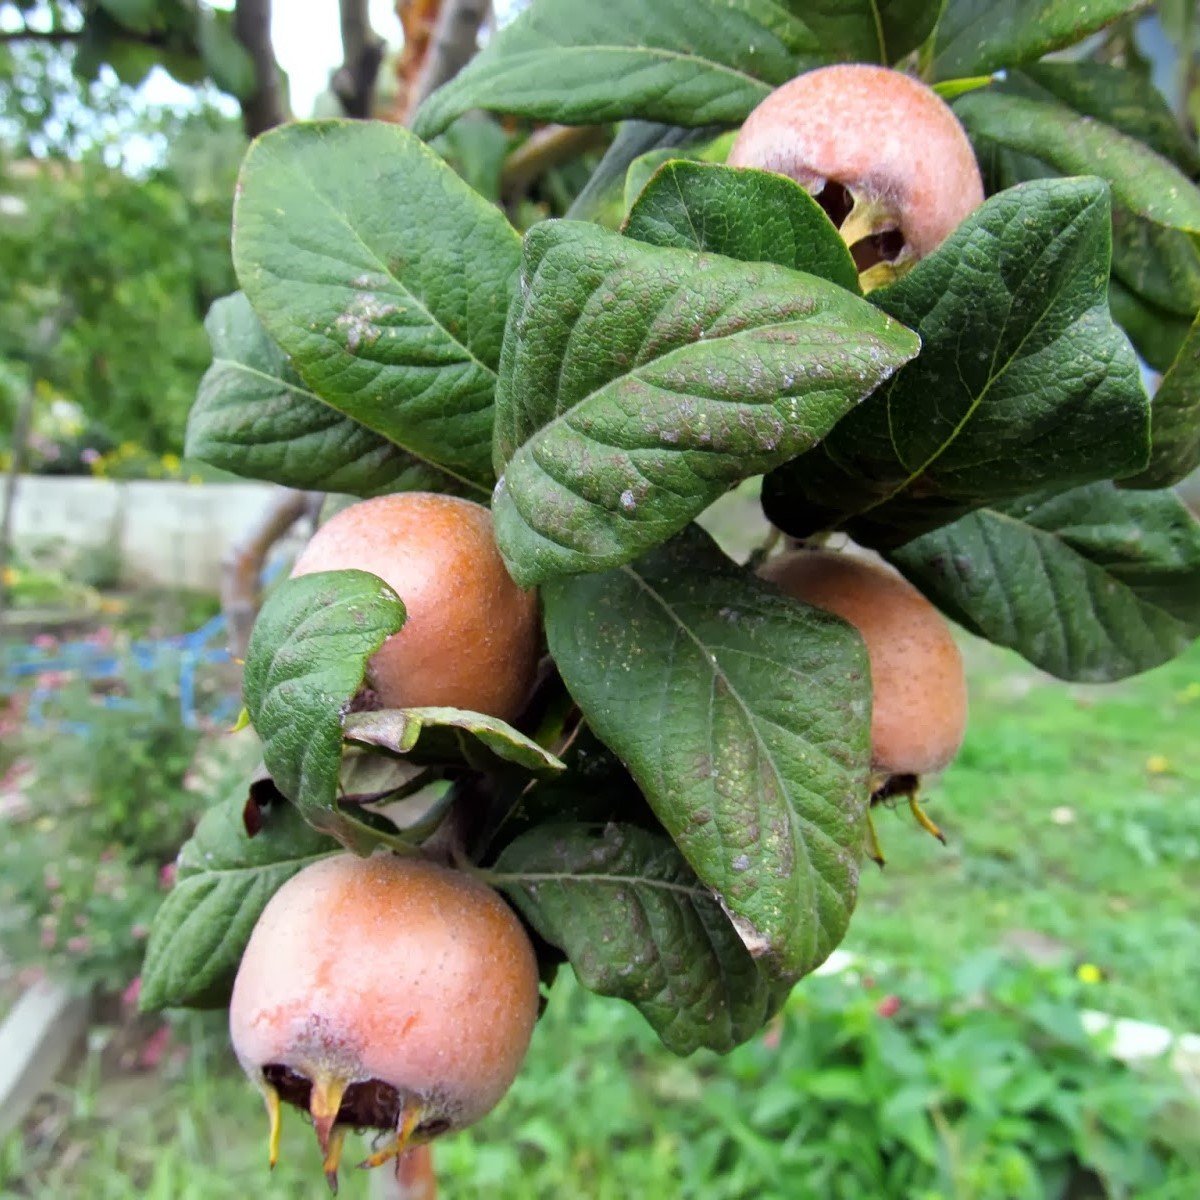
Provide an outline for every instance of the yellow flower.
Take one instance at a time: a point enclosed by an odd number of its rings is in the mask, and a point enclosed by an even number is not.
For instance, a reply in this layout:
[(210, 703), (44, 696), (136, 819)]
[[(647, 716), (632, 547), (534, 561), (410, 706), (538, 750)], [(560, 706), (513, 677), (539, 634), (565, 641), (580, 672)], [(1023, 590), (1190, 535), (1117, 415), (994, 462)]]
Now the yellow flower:
[(117, 451), (118, 456), (127, 458), (136, 455), (138, 451), (138, 447), (135, 442), (127, 440), (121, 443)]
[(1077, 969), (1076, 974), (1079, 981), (1085, 984), (1092, 985), (1099, 983), (1102, 979), (1102, 974), (1098, 966), (1092, 963), (1081, 963)]
[(20, 573), (18, 569), (12, 566), (4, 567), (3, 574), (3, 586), (10, 587), (16, 586), (20, 579)]
[(1156, 754), (1151, 756), (1146, 760), (1145, 767), (1148, 772), (1155, 775), (1160, 775), (1169, 771), (1171, 766), (1169, 761), (1164, 755)]
[(170, 472), (178, 471), (181, 465), (181, 461), (178, 455), (171, 453), (166, 453), (161, 456), (161, 463), (164, 469)]

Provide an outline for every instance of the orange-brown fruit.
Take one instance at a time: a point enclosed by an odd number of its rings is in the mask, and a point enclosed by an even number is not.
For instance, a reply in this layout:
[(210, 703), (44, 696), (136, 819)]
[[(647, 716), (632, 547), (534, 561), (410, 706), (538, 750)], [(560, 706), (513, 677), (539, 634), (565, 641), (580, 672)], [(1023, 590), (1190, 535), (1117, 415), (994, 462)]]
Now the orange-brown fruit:
[(926, 85), (900, 72), (879, 66), (848, 64), (821, 68), (801, 75), (773, 91), (748, 117), (730, 150), (729, 166), (762, 168), (795, 179), (821, 203), (851, 249), (865, 289), (887, 283), (937, 247), (984, 198), (981, 178), (969, 140), (951, 109)]
[(518, 919), (496, 892), (467, 874), (420, 859), (381, 854), (365, 859), (341, 853), (310, 865), (286, 882), (269, 901), (252, 933), (236, 977), (230, 1007), (230, 1035), (241, 1066), (265, 1095), (271, 1120), (271, 1164), (277, 1156), (280, 1100), (311, 1112), (331, 1185), (335, 1186), (343, 1136), (350, 1127), (386, 1129), (394, 1136), (363, 1165), (372, 1166), (404, 1157), (413, 1146), (473, 1123), (494, 1107), (512, 1083), (527, 1050), (538, 1009), (538, 969), (532, 945)]
[(352, 567), (378, 575), (396, 591), (408, 610), (404, 628), (387, 639), (368, 664), (367, 681), (383, 707), (449, 706), (511, 720), (521, 711), (532, 685), (540, 647), (536, 593), (520, 589), (508, 574), (495, 543), (490, 510), (474, 503), (445, 495), (413, 492), (384, 496), (355, 503), (337, 513), (317, 531), (295, 563), (293, 576)]
[(837, 615), (856, 627), (865, 642), (870, 662), (873, 697), (871, 734), (873, 770), (880, 776), (914, 776), (944, 769), (956, 755), (964, 736), (967, 713), (967, 691), (961, 656), (946, 621), (925, 597), (895, 572), (847, 554), (818, 550), (800, 550), (767, 561), (760, 574), (794, 598)]

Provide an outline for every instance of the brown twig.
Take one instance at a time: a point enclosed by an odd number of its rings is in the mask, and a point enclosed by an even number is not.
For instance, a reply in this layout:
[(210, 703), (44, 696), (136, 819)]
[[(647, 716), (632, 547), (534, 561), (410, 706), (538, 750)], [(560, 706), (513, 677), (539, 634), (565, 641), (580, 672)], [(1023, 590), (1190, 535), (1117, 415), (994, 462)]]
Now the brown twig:
[(533, 132), (505, 161), (501, 177), (501, 192), (507, 204), (520, 200), (537, 177), (552, 168), (570, 161), (586, 151), (606, 145), (609, 133), (604, 126), (578, 126), (548, 125)]
[(239, 659), (244, 657), (260, 602), (260, 578), (263, 565), (272, 546), (299, 520), (312, 511), (314, 496), (319, 504), (321, 494), (289, 490), (283, 491), (255, 528), (241, 541), (233, 545), (223, 558), (221, 572), (221, 605), (228, 624), (230, 652)]
[(444, 0), (439, 13), (437, 22), (419, 74), (408, 98), (406, 122), (410, 122), (417, 109), (430, 94), (453, 78), (466, 64), (476, 52), (478, 32), (490, 10), (490, 0)]
[(237, 38), (250, 54), (255, 70), (256, 92), (242, 103), (243, 121), (247, 134), (252, 137), (289, 120), (290, 116), (283, 96), (279, 69), (276, 61), (271, 38), (271, 0), (237, 0), (234, 12), (234, 31)]
[(343, 64), (333, 75), (330, 86), (338, 99), (346, 116), (363, 119), (371, 116), (376, 78), (386, 50), (386, 43), (370, 26), (368, 0), (339, 0), (340, 27), (343, 50)]

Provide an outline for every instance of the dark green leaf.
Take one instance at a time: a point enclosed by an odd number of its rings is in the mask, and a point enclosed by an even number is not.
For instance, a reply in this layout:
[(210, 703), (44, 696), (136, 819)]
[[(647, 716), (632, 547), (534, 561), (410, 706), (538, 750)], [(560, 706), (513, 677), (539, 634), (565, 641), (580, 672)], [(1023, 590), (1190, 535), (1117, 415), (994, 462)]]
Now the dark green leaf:
[(282, 351), (272, 342), (242, 292), (215, 301), (204, 323), (213, 348), (213, 363), (203, 378), (188, 421), (186, 453), (228, 471), (297, 488), (344, 493), (365, 497), (407, 490), (426, 490), (486, 497), (487, 488), (470, 486), (408, 453), (322, 402), (299, 380)]
[[(1150, 79), (1134, 71), (1091, 61), (1066, 62), (1048, 61), (1030, 64), (1017, 74), (1015, 83), (1027, 78), (1043, 95), (1052, 97), (1082, 115), (1095, 118), (1148, 145), (1159, 154), (1171, 160), (1191, 177), (1200, 173), (1200, 154), (1191, 138), (1184, 133), (1166, 101)], [(1015, 82), (1011, 76), (1007, 89)]]
[(497, 540), (515, 579), (525, 587), (560, 574), (601, 569), (630, 559), (680, 529), (735, 482), (780, 464), (818, 441), (852, 406), (918, 351), (914, 335), (839, 286), (769, 264), (741, 264), (725, 258), (651, 247), (580, 222), (538, 224), (527, 234), (520, 300), (510, 315), (497, 396), (497, 465), (505, 470), (494, 499)]
[(826, 613), (796, 603), (729, 563), (705, 534), (695, 527), (635, 563), (606, 573), (557, 580), (544, 589), (549, 646), (565, 682), (597, 735), (625, 762), (653, 810), (700, 879), (717, 893), (750, 951), (776, 978), (795, 978), (818, 966), (843, 937), (855, 898), (866, 801), (869, 748), (869, 675), (863, 643), (851, 627)]
[(507, 847), (496, 864), (496, 882), (541, 935), (566, 953), (583, 985), (598, 993), (630, 1001), (645, 1017), (669, 1049), (680, 1055), (702, 1048), (725, 1052), (748, 1039), (763, 1026), (786, 994), (786, 989), (764, 977), (710, 890), (701, 884), (670, 840), (631, 825), (548, 824), (528, 832)]
[(1200, 249), (1192, 235), (1153, 223), (1117, 205), (1113, 212), (1113, 275), (1138, 296), (1150, 303), (1190, 322), (1200, 307)]
[(564, 764), (551, 753), (498, 718), (446, 707), (426, 707), (365, 712), (347, 716), (344, 725), (344, 736), (350, 742), (378, 747), (418, 763), (465, 764), (477, 770), (493, 769), (500, 764), (514, 764), (534, 773), (553, 774), (564, 769)]
[(641, 0), (536, 0), (499, 33), (458, 76), (431, 96), (419, 111), (413, 128), (424, 138), (439, 133), (463, 113), (475, 108), (570, 124), (586, 124), (633, 118), (684, 125), (739, 124), (770, 91), (822, 56), (814, 32), (774, 0), (657, 0), (652, 4)]
[(796, 536), (841, 524), (869, 545), (896, 545), (984, 504), (1051, 486), (1063, 487), (1134, 473), (1148, 456), (1149, 404), (1131, 346), (1111, 321), (1107, 298), (1110, 229), (1107, 188), (1094, 178), (1030, 182), (995, 196), (966, 220), (950, 239), (897, 283), (871, 298), (922, 336), (922, 354), (890, 383), (859, 407), (815, 450), (766, 478), (763, 496), (769, 518)]
[(400, 630), (406, 617), (403, 603), (383, 581), (365, 571), (319, 572), (286, 580), (269, 595), (255, 624), (246, 657), (243, 696), (252, 724), (260, 737), (266, 766), (279, 790), (295, 803), (306, 820), (314, 827), (337, 838), (353, 850), (368, 851), (374, 843), (357, 822), (338, 811), (337, 800), (343, 721), (348, 705), (363, 683), (367, 662), (388, 636)]
[(1049, 52), (1076, 43), (1125, 13), (1141, 7), (1141, 0), (965, 0), (947, 0), (936, 30), (934, 68), (935, 78), (946, 79), (979, 74), (1036, 60)]
[(1165, 488), (1180, 482), (1200, 466), (1200, 317), (1191, 328), (1176, 359), (1163, 379), (1151, 403), (1151, 457), (1148, 467), (1136, 476), (1122, 481), (1122, 486), (1136, 488)]
[(788, 0), (788, 7), (812, 29), (826, 57), (859, 62), (895, 63), (922, 44), (935, 28), (943, 0)]
[(312, 391), (328, 404), (421, 458), (473, 483), (490, 483), (490, 446), (493, 392), (511, 280), (519, 261), (519, 241), (505, 219), (410, 132), (383, 122), (324, 121), (289, 125), (270, 131), (253, 143), (242, 168), (234, 218), (234, 262), (243, 288), (269, 333), (286, 352)]
[(1200, 190), (1172, 163), (1141, 142), (1104, 123), (1084, 117), (1062, 104), (1044, 102), (989, 89), (969, 93), (958, 100), (953, 109), (973, 138), (991, 141), (1046, 161), (1065, 174), (1099, 176), (1111, 185), (1115, 199), (1132, 211), (1166, 227), (1200, 233)]
[(1141, 358), (1152, 368), (1161, 373), (1167, 371), (1176, 358), (1191, 328), (1188, 318), (1158, 308), (1141, 296), (1131, 291), (1115, 277), (1110, 279), (1109, 292), (1110, 307), (1114, 320), (1126, 332)]
[(680, 150), (679, 157), (689, 157), (688, 148), (710, 140), (720, 132), (720, 126), (694, 128), (632, 120), (621, 124), (612, 143), (586, 185), (573, 202), (566, 215), (573, 219), (593, 221), (610, 228), (616, 228), (624, 218), (626, 210), (622, 203), (625, 183), (631, 165), (638, 157), (654, 151), (673, 149)]
[(262, 827), (252, 839), (246, 831), (243, 815), (246, 798), (244, 791), (209, 809), (178, 856), (176, 883), (160, 907), (154, 921), (141, 974), (140, 1006), (146, 1011), (178, 1006), (219, 1007), (226, 1004), (243, 950), (266, 903), (284, 882), (308, 864), (339, 849), (336, 843), (309, 827), (290, 804), (280, 802), (262, 810)]
[(626, 236), (654, 245), (714, 253), (746, 262), (768, 262), (824, 278), (858, 294), (857, 270), (848, 249), (824, 210), (799, 184), (780, 175), (758, 170), (740, 170), (718, 165), (678, 161), (662, 166), (642, 191), (622, 228)]
[(1062, 678), (1095, 682), (1116, 679), (1152, 668), (1180, 654), (1200, 633), (1200, 527), (1172, 492), (1128, 492), (1100, 483), (1058, 494), (1045, 493), (986, 508), (912, 542), (892, 554), (893, 561), (955, 620), (995, 643), (1011, 647), (1038, 666)]

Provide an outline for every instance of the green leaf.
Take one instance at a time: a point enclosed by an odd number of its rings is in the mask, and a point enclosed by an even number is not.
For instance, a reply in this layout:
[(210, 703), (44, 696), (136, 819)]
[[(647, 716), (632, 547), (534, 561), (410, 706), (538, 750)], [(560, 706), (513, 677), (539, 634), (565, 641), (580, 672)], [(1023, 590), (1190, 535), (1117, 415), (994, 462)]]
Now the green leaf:
[(654, 174), (668, 162), (680, 160), (724, 165), (737, 134), (737, 130), (727, 130), (723, 134), (706, 141), (696, 141), (693, 145), (682, 147), (659, 147), (642, 154), (631, 163), (626, 173), (624, 185), (625, 217)]
[(631, 120), (622, 123), (604, 156), (566, 214), (569, 218), (596, 222), (614, 230), (626, 215), (627, 206), (622, 205), (625, 184), (631, 166), (641, 155), (671, 150), (679, 151), (674, 157), (692, 157), (690, 149), (713, 139), (720, 131), (719, 125), (693, 129), (673, 125)]
[(1200, 308), (1200, 249), (1192, 235), (1153, 223), (1117, 205), (1113, 212), (1113, 276), (1144, 300), (1190, 322)]
[(1061, 493), (1044, 493), (983, 509), (908, 544), (892, 554), (891, 559), (951, 617), (988, 640), (1013, 648), (1036, 665), (1062, 678), (1095, 682), (1117, 679), (1157, 666), (1181, 653), (1200, 633), (1200, 527), (1172, 492), (1128, 492), (1104, 482)]
[(203, 378), (188, 420), (185, 454), (237, 474), (300, 489), (343, 493), (364, 497), (409, 490), (425, 490), (486, 497), (487, 488), (469, 485), (408, 453), (322, 402), (296, 375), (282, 351), (271, 340), (243, 294), (239, 292), (214, 302), (205, 321), (213, 352), (213, 362)]
[(1051, 486), (1064, 487), (1133, 473), (1146, 464), (1150, 407), (1131, 346), (1112, 322), (1107, 297), (1110, 227), (1107, 188), (1096, 179), (1063, 179), (1027, 183), (990, 198), (936, 251), (896, 284), (874, 293), (871, 299), (921, 335), (922, 355), (844, 420), (822, 445), (764, 480), (763, 504), (771, 521), (795, 536), (844, 525), (863, 543), (895, 546), (984, 504)]
[(1200, 317), (1190, 330), (1177, 357), (1156, 391), (1151, 405), (1151, 457), (1147, 468), (1136, 476), (1121, 481), (1124, 488), (1165, 488), (1180, 482), (1200, 466)]
[(405, 620), (405, 607), (391, 588), (377, 577), (361, 570), (318, 572), (286, 580), (269, 595), (255, 623), (246, 657), (242, 696), (261, 741), (264, 761), (278, 789), (294, 802), (308, 823), (359, 852), (369, 851), (375, 843), (359, 823), (338, 810), (337, 785), (341, 756), (343, 721), (348, 705), (363, 683), (367, 662), (388, 636), (399, 631)]
[(788, 0), (788, 7), (813, 30), (822, 49), (828, 57), (858, 62), (894, 63), (922, 45), (936, 26), (943, 0), (799, 0)]
[(1191, 328), (1188, 318), (1161, 309), (1123, 285), (1118, 278), (1112, 277), (1109, 286), (1110, 308), (1114, 319), (1127, 334), (1142, 359), (1155, 370), (1161, 373), (1167, 371), (1177, 356)]
[(493, 203), (499, 203), (501, 194), (501, 179), (504, 162), (512, 139), (495, 119), (487, 115), (477, 112), (466, 114), (455, 122), (431, 145), (475, 191)]
[(776, 0), (659, 0), (650, 5), (643, 0), (534, 0), (458, 74), (426, 101), (417, 114), (413, 129), (424, 138), (440, 133), (461, 114), (476, 108), (569, 124), (586, 124), (633, 118), (683, 125), (739, 124), (770, 90), (822, 58), (814, 32)]
[(243, 817), (246, 800), (244, 791), (209, 809), (178, 856), (176, 883), (160, 907), (153, 923), (141, 975), (140, 1006), (145, 1012), (170, 1007), (221, 1007), (227, 1002), (240, 959), (251, 932), (267, 902), (285, 881), (310, 863), (339, 849), (336, 843), (307, 826), (293, 806), (281, 802), (262, 809), (262, 827), (253, 838), (247, 834)]
[(330, 405), (406, 450), (467, 481), (488, 484), (493, 392), (511, 280), (519, 261), (519, 241), (502, 214), (464, 183), (449, 166), (405, 129), (380, 122), (323, 121), (291, 124), (270, 131), (253, 143), (242, 166), (234, 215), (233, 257), (241, 285), (270, 335), (279, 343), (311, 390)]
[(672, 1052), (683, 1055), (702, 1048), (725, 1052), (753, 1036), (776, 1010), (787, 990), (764, 977), (710, 890), (701, 884), (670, 840), (631, 825), (544, 824), (510, 843), (498, 860), (492, 881), (506, 893), (543, 938), (564, 950), (581, 982), (594, 992), (627, 1000), (638, 1009)]
[[(1192, 140), (1185, 135), (1162, 94), (1148, 78), (1134, 71), (1091, 61), (1066, 62), (1049, 61), (1030, 64), (1015, 76), (1017, 81), (1028, 80), (1039, 91), (1083, 115), (1094, 118), (1149, 146), (1160, 155), (1171, 160), (1191, 177), (1200, 173), (1200, 153)], [(1007, 87), (1015, 81), (1011, 75)]]
[(565, 769), (563, 762), (550, 752), (499, 719), (482, 714), (444, 707), (381, 710), (348, 715), (344, 724), (344, 739), (357, 744), (378, 747), (416, 762), (455, 765), (465, 764), (476, 770), (494, 770), (497, 765), (512, 764), (537, 774), (554, 774)]
[(860, 292), (855, 264), (845, 244), (822, 207), (796, 181), (768, 172), (676, 160), (661, 167), (639, 195), (622, 230), (625, 235), (653, 245), (713, 253), (748, 262), (771, 262), (795, 271), (817, 275), (855, 293)]
[(557, 580), (544, 589), (548, 643), (564, 681), (596, 734), (626, 764), (653, 810), (700, 879), (718, 894), (748, 948), (774, 978), (793, 979), (817, 967), (842, 938), (854, 905), (864, 824), (869, 750), (869, 672), (862, 641), (851, 627), (826, 613), (796, 603), (731, 564), (695, 526), (637, 562), (603, 574)]
[(1142, 0), (1002, 0), (947, 0), (936, 30), (933, 69), (937, 80), (974, 75), (1035, 60), (1052, 51), (1072, 45), (1126, 13), (1142, 7)]
[(741, 264), (725, 258), (650, 247), (581, 222), (540, 223), (527, 234), (520, 303), (514, 305), (505, 342), (497, 400), (497, 464), (506, 466), (493, 500), (497, 541), (515, 579), (525, 587), (563, 573), (600, 570), (630, 559), (679, 530), (735, 482), (778, 465), (817, 442), (854, 404), (918, 351), (916, 337), (843, 288), (769, 264)]
[(1141, 142), (1104, 123), (1084, 117), (1064, 106), (991, 90), (972, 92), (958, 100), (953, 109), (973, 139), (992, 141), (1047, 162), (1066, 174), (1099, 176), (1111, 185), (1115, 201), (1160, 225), (1200, 233), (1200, 190), (1172, 163)]
[(258, 86), (253, 58), (238, 38), (233, 27), (233, 13), (202, 7), (197, 10), (195, 31), (197, 48), (208, 73), (218, 88), (242, 100), (252, 97)]

